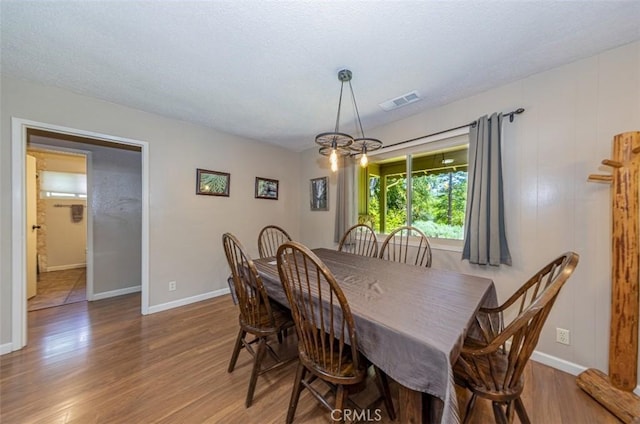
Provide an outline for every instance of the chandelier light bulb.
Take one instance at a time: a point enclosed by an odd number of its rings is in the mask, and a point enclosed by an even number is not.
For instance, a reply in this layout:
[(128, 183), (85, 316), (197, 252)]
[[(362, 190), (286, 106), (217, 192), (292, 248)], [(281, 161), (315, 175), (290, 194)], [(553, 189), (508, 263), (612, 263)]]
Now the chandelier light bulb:
[(333, 160), (331, 163), (331, 170), (332, 172), (336, 172), (338, 169), (338, 164), (336, 159), (335, 163)]
[(366, 153), (363, 153), (360, 159), (360, 164), (362, 168), (367, 167), (368, 163), (368, 159)]
[(331, 152), (329, 159), (333, 169), (333, 165), (336, 164), (337, 166), (338, 156), (337, 158), (337, 153), (335, 148), (333, 148), (332, 147)]

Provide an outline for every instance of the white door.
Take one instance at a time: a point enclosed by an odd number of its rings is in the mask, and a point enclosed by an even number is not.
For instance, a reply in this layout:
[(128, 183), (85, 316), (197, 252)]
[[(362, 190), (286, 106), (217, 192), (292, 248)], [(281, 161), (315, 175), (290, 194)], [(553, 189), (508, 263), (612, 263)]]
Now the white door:
[(27, 255), (26, 259), (27, 271), (26, 275), (27, 283), (27, 299), (35, 296), (37, 292), (37, 232), (38, 228), (37, 221), (37, 201), (36, 178), (36, 158), (27, 154), (26, 159), (26, 226), (27, 224), (26, 233)]

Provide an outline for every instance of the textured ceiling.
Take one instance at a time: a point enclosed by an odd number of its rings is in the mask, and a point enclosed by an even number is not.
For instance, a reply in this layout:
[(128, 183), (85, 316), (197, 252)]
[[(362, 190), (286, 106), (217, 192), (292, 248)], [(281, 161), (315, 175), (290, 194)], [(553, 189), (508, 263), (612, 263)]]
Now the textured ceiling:
[[(215, 128), (222, 131), (299, 150), (312, 147), (315, 134), (333, 129), (339, 91), (338, 70), (347, 67), (353, 71), (353, 86), (365, 130), (435, 107), (598, 52), (640, 39), (640, 1), (272, 1), (1, 1), (1, 71), (7, 75), (60, 87), (108, 101)], [(423, 100), (390, 112), (383, 111), (378, 104), (416, 89)], [(343, 110), (342, 129), (353, 132), (353, 109), (348, 101)]]

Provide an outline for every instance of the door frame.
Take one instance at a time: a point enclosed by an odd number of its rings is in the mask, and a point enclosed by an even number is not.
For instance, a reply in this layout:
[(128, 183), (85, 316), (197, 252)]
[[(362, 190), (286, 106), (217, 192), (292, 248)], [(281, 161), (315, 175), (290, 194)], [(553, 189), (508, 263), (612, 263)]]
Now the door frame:
[(27, 344), (27, 310), (26, 287), (26, 230), (25, 161), (27, 141), (27, 129), (36, 129), (65, 134), (102, 140), (118, 144), (131, 145), (140, 147), (142, 158), (142, 203), (141, 254), (141, 314), (148, 315), (149, 303), (149, 147), (147, 142), (138, 140), (29, 120), (15, 117), (11, 117), (12, 166), (12, 318), (12, 326), (11, 347), (12, 351), (19, 350)]

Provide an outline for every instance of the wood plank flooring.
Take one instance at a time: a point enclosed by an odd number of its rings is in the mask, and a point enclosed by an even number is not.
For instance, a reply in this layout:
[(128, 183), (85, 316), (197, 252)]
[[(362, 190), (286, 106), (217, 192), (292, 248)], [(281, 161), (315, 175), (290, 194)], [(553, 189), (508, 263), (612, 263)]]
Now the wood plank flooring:
[[(237, 311), (228, 295), (148, 316), (140, 316), (140, 294), (132, 294), (102, 301), (76, 303), (29, 313), (29, 344), (25, 349), (0, 357), (0, 423), (20, 423), (282, 423), (285, 419), (296, 363), (259, 377), (252, 407), (247, 409), (243, 406), (251, 370), (251, 356), (243, 350), (233, 374), (226, 371), (238, 328)], [(576, 386), (574, 376), (532, 362), (527, 371), (524, 401), (533, 423), (620, 423), (616, 419)], [(301, 397), (295, 423), (332, 423), (330, 415), (305, 391)], [(490, 404), (479, 399), (472, 424), (493, 422)], [(392, 394), (397, 405), (397, 385), (392, 383)], [(459, 389), (460, 405), (467, 395)], [(381, 423), (390, 422), (383, 410)]]

